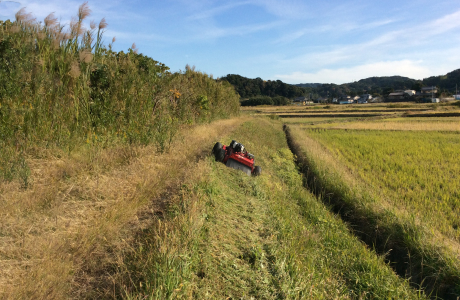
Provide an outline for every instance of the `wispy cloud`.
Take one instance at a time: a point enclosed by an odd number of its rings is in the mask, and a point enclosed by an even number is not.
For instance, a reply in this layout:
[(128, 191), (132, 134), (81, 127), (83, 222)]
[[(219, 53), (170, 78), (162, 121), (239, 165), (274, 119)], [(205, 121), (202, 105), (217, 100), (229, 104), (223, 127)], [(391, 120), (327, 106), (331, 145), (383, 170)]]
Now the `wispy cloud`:
[[(432, 44), (434, 40), (438, 40), (438, 44), (446, 41), (444, 34), (451, 32), (454, 36), (459, 36), (456, 29), (460, 27), (460, 10), (451, 14), (442, 17), (438, 19), (408, 28), (383, 32), (378, 36), (371, 40), (357, 43), (341, 44), (324, 47), (313, 51), (306, 49), (305, 53), (282, 61), (283, 64), (295, 65), (310, 69), (322, 69), (337, 64), (341, 64), (372, 63), (377, 58), (385, 60), (402, 60), (406, 58), (417, 59), (427, 55), (418, 50), (422, 45), (426, 46)], [(427, 49), (423, 50), (426, 54)]]
[(405, 76), (412, 78), (421, 79), (430, 75), (431, 73), (429, 68), (425, 67), (421, 61), (401, 60), (403, 61), (386, 61), (360, 65), (348, 68), (328, 69), (322, 69), (318, 71), (310, 73), (296, 72), (289, 74), (281, 74), (274, 76), (290, 83), (310, 83), (314, 82), (325, 83), (334, 83), (338, 84), (350, 82), (374, 76), (392, 76), (396, 75)]
[[(344, 21), (336, 21), (332, 24), (330, 23), (319, 25), (313, 26), (309, 26), (299, 30), (282, 35), (281, 37), (272, 42), (275, 44), (288, 43), (298, 40), (303, 37), (313, 34), (323, 34), (328, 32), (332, 32), (336, 34), (343, 34), (348, 33), (354, 31), (361, 32), (369, 30), (373, 30), (379, 27), (385, 26), (395, 22), (395, 20), (389, 19), (385, 20), (373, 22), (362, 24), (356, 22)], [(316, 21), (310, 20), (306, 20), (305, 23), (313, 24)]]
[(249, 1), (244, 1), (240, 2), (237, 2), (231, 3), (205, 10), (195, 13), (190, 16), (187, 17), (186, 20), (190, 21), (207, 19), (212, 18), (229, 10), (240, 6), (246, 5), (252, 3)]
[(206, 40), (210, 39), (223, 38), (231, 36), (238, 36), (236, 35), (242, 36), (251, 34), (257, 32), (268, 30), (278, 26), (281, 23), (276, 21), (270, 23), (245, 25), (225, 28), (219, 27), (213, 27), (205, 28), (201, 31), (197, 35), (190, 37), (189, 41), (194, 40)]

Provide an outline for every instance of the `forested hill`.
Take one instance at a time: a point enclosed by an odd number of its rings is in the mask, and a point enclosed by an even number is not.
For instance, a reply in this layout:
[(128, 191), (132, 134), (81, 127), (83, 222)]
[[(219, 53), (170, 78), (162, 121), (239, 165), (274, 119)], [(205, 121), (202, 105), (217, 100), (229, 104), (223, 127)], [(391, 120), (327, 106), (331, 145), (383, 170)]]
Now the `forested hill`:
[[(349, 83), (339, 85), (335, 84), (322, 84), (315, 87), (315, 92), (322, 96), (328, 95), (332, 97), (337, 97), (341, 95), (352, 95), (350, 96), (360, 95), (366, 93), (377, 95), (383, 95), (388, 94), (394, 90), (419, 89), (422, 85), (421, 81), (401, 76), (391, 76), (389, 77), (372, 77)], [(298, 84), (295, 86), (305, 86), (305, 84)]]
[(352, 96), (367, 93), (375, 95), (386, 95), (396, 90), (407, 90), (405, 89), (419, 90), (423, 87), (428, 86), (437, 86), (443, 93), (448, 94), (454, 93), (456, 89), (456, 84), (460, 86), (460, 68), (444, 75), (428, 77), (422, 80), (418, 80), (400, 76), (378, 77), (372, 77), (349, 83), (339, 85), (335, 84), (319, 84), (315, 83), (305, 84), (295, 84), (299, 87), (314, 87), (313, 91), (322, 96), (328, 95), (334, 97), (346, 94)]
[(302, 83), (300, 84), (296, 84), (296, 86), (307, 88), (315, 88), (322, 85), (322, 83)]
[(238, 75), (233, 74), (229, 74), (226, 76), (221, 78), (221, 80), (226, 80), (234, 86), (236, 90), (239, 94), (241, 98), (248, 98), (261, 95), (273, 97), (280, 96), (291, 98), (305, 95), (307, 91), (306, 89), (285, 83), (279, 80), (273, 81), (268, 80), (268, 81), (263, 80), (260, 78), (252, 79), (248, 78)]
[(274, 81), (266, 81), (260, 78), (252, 79), (233, 74), (230, 74), (220, 79), (227, 81), (233, 85), (241, 98), (248, 98), (262, 95), (272, 97), (281, 96), (286, 97), (291, 99), (300, 96), (310, 96), (314, 99), (318, 97), (339, 97), (343, 95), (355, 96), (367, 93), (377, 96), (386, 96), (390, 93), (397, 90), (419, 90), (425, 86), (437, 86), (443, 93), (448, 94), (455, 93), (456, 84), (460, 85), (460, 68), (444, 75), (436, 76), (418, 80), (400, 76), (372, 77), (353, 82), (342, 84), (333, 84), (306, 83), (291, 85), (278, 80)]
[(446, 90), (450, 92), (455, 92), (456, 86), (456, 85), (460, 86), (460, 69), (457, 69), (444, 75), (438, 76), (434, 76), (426, 78), (422, 81), (425, 86), (436, 86), (442, 90)]

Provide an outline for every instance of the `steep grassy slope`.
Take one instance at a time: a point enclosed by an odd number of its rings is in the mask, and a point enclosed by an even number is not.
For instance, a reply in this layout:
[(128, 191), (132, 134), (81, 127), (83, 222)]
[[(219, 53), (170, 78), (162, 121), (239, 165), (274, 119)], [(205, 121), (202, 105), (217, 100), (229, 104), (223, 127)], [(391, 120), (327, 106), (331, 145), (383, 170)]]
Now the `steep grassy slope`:
[(123, 291), (125, 297), (131, 299), (315, 299), (408, 299), (425, 298), (396, 275), (384, 262), (350, 233), (346, 225), (303, 187), (302, 178), (295, 167), (294, 158), (287, 145), (281, 124), (264, 118), (257, 118), (244, 123), (235, 131), (219, 141), (227, 143), (233, 138), (241, 142), (256, 156), (256, 162), (263, 167), (263, 175), (259, 177), (249, 177), (239, 171), (228, 168), (209, 157), (200, 163), (198, 173), (202, 172), (203, 176), (201, 180), (184, 185), (177, 203), (169, 210), (169, 214), (158, 221), (133, 249), (137, 249), (127, 261), (131, 281)]

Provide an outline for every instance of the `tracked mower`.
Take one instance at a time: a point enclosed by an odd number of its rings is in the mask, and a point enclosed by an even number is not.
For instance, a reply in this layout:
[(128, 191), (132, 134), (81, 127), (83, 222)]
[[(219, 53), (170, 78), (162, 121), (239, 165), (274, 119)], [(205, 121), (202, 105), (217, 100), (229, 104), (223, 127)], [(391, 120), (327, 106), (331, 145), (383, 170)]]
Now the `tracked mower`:
[(257, 176), (261, 174), (261, 166), (254, 166), (254, 155), (246, 151), (245, 147), (241, 144), (232, 139), (232, 141), (229, 146), (224, 145), (218, 142), (214, 146), (212, 151), (215, 157), (215, 161), (223, 162), (228, 167), (243, 171), (248, 175)]

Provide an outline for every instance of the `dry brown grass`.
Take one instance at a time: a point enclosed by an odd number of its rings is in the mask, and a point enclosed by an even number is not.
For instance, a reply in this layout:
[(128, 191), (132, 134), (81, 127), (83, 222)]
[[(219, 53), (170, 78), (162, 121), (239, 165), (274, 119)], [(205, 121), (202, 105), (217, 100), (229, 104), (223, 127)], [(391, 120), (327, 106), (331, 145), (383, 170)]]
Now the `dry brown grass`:
[[(116, 264), (122, 250), (129, 246), (134, 232), (150, 225), (154, 216), (163, 213), (169, 193), (181, 185), (184, 179), (200, 175), (199, 159), (209, 154), (212, 143), (237, 127), (241, 119), (231, 119), (196, 127), (182, 131), (182, 137), (173, 144), (171, 150), (164, 154), (158, 154), (153, 146), (134, 148), (124, 147), (108, 149), (82, 149), (69, 156), (53, 151), (37, 150), (37, 158), (30, 158), (32, 186), (24, 191), (18, 182), (0, 183), (0, 203), (2, 207), (0, 214), (0, 298), (11, 299), (50, 299), (83, 298), (94, 294), (95, 283), (106, 288), (117, 272), (108, 270)], [(107, 291), (99, 291), (95, 294), (107, 294)]]

